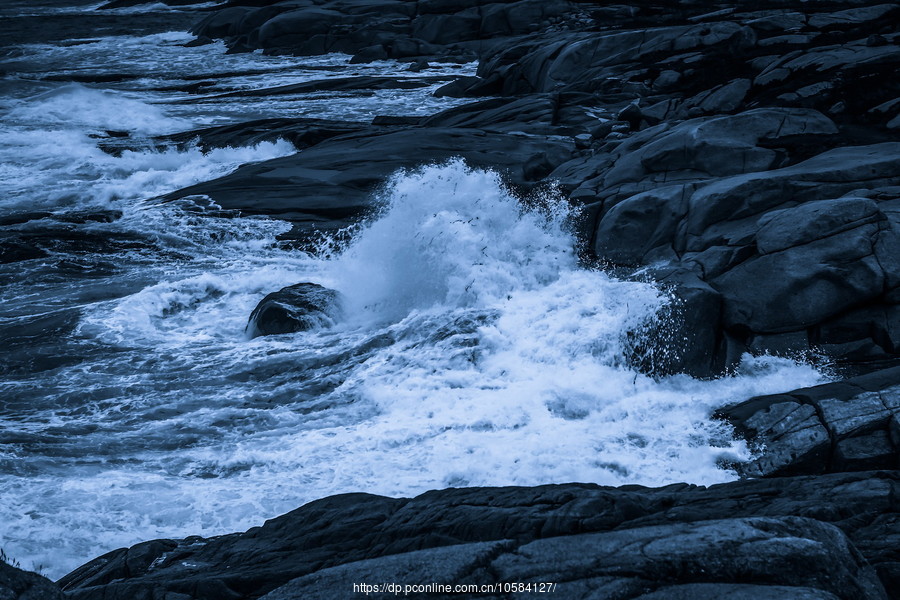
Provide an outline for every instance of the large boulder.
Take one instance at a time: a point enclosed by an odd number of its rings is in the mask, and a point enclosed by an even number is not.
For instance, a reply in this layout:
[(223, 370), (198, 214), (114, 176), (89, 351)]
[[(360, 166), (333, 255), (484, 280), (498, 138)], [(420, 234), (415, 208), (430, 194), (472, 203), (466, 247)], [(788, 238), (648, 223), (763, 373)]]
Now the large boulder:
[(727, 327), (744, 328), (756, 332), (776, 333), (804, 329), (822, 322), (854, 306), (876, 300), (884, 291), (885, 275), (873, 248), (873, 241), (879, 232), (878, 223), (869, 223), (851, 230), (752, 258), (736, 265), (721, 276), (712, 279), (712, 283), (724, 296), (724, 322)]
[(720, 22), (708, 24), (693, 24), (605, 31), (594, 33), (577, 32), (565, 35), (549, 34), (538, 40), (526, 39), (516, 46), (499, 49), (494, 56), (488, 55), (479, 67), (478, 75), (486, 79), (496, 78), (503, 81), (503, 93), (514, 94), (552, 91), (561, 89), (591, 91), (598, 89), (604, 80), (620, 75), (644, 61), (651, 62), (667, 55), (690, 52), (720, 53), (734, 45), (752, 45), (755, 35), (751, 29), (736, 23)]
[(606, 172), (603, 183), (607, 189), (627, 182), (646, 181), (667, 181), (678, 177), (679, 171), (702, 177), (717, 177), (768, 170), (778, 165), (783, 156), (771, 148), (782, 139), (803, 136), (810, 140), (836, 134), (838, 130), (832, 121), (817, 111), (805, 109), (761, 108), (737, 114), (693, 119), (674, 125), (664, 125), (644, 131), (634, 136), (617, 148), (615, 164)]
[(900, 183), (900, 143), (890, 142), (866, 146), (850, 146), (833, 149), (795, 165), (771, 171), (754, 172), (713, 181), (692, 195), (688, 215), (686, 219), (684, 249), (688, 251), (701, 251), (724, 237), (721, 228), (728, 227), (728, 223), (747, 217), (759, 217), (767, 212), (784, 206), (813, 200), (832, 199), (860, 188), (869, 188)]
[(298, 332), (332, 326), (341, 313), (339, 293), (314, 283), (298, 283), (269, 294), (263, 298), (251, 314), (246, 329), (250, 337)]

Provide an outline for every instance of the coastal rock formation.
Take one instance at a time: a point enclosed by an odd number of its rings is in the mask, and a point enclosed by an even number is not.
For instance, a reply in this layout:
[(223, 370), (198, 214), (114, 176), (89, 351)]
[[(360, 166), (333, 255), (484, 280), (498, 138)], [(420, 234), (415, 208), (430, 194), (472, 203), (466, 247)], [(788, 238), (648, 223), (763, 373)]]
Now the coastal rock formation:
[(513, 2), (452, 1), (406, 1), (388, 0), (370, 2), (324, 1), (246, 3), (240, 2), (213, 14), (196, 25), (192, 33), (205, 38), (224, 38), (232, 52), (262, 49), (271, 54), (307, 55), (340, 52), (356, 55), (355, 60), (399, 59), (424, 56), (470, 60), (492, 38), (521, 35), (536, 32), (551, 25), (572, 21), (579, 12), (576, 5), (564, 0), (520, 0)]
[[(745, 479), (707, 488), (681, 484), (658, 488), (573, 484), (519, 488), (474, 488), (433, 491), (411, 499), (349, 494), (324, 498), (248, 531), (208, 539), (156, 540), (101, 556), (59, 580), (69, 599), (155, 599), (342, 598), (352, 594), (354, 583), (489, 583), (536, 580), (556, 583), (566, 598), (900, 598), (900, 462), (900, 374), (895, 366), (900, 356), (900, 89), (900, 4), (863, 0), (718, 4), (636, 0), (624, 5), (559, 1), (406, 0), (230, 1), (194, 27), (200, 42), (223, 38), (233, 53), (258, 49), (274, 54), (351, 53), (357, 62), (389, 58), (416, 61), (480, 59), (478, 76), (447, 83), (437, 95), (473, 98), (473, 102), (433, 115), (345, 124), (282, 119), (189, 132), (169, 140), (180, 144), (197, 137), (211, 148), (240, 140), (290, 139), (301, 153), (245, 166), (226, 176), (169, 194), (167, 200), (205, 194), (225, 209), (293, 220), (293, 238), (344, 226), (375, 206), (373, 191), (394, 171), (461, 156), (472, 166), (496, 168), (519, 190), (554, 183), (584, 214), (585, 262), (606, 267), (622, 277), (652, 278), (673, 291), (672, 318), (636, 362), (656, 375), (683, 372), (704, 377), (725, 373), (745, 353), (824, 357), (839, 373), (868, 373), (844, 381), (747, 400), (719, 411), (757, 451), (753, 462), (733, 466)], [(271, 332), (280, 331), (296, 303), (285, 289), (269, 303), (280, 311)], [(15, 239), (4, 257), (33, 252)]]
[[(890, 364), (900, 353), (893, 331), (899, 329), (900, 243), (900, 148), (894, 135), (900, 125), (900, 89), (893, 74), (900, 65), (900, 4), (860, 0), (850, 7), (831, 1), (722, 6), (711, 12), (702, 5), (668, 2), (607, 6), (589, 2), (397, 1), (233, 3), (203, 20), (194, 30), (198, 35), (223, 39), (234, 49), (261, 49), (271, 53), (317, 54), (337, 50), (357, 54), (355, 61), (388, 57), (414, 60), (479, 58), (478, 75), (447, 84), (438, 95), (490, 97), (430, 117), (334, 136), (299, 155), (245, 168), (226, 178), (177, 192), (207, 194), (226, 207), (296, 220), (295, 238), (317, 228), (331, 229), (368, 211), (368, 193), (393, 170), (461, 155), (474, 166), (498, 168), (513, 184), (555, 182), (572, 201), (585, 207), (581, 230), (592, 259), (626, 272), (636, 269), (669, 286), (683, 300), (682, 315), (704, 312), (705, 331), (695, 336), (689, 322), (679, 324), (689, 341), (659, 369), (708, 377), (729, 369), (744, 352), (824, 356), (856, 373)], [(247, 202), (243, 191), (250, 187), (268, 190)], [(337, 170), (342, 177), (320, 176)]]
[[(629, 598), (670, 598), (677, 596), (696, 598), (720, 598), (742, 593), (756, 597), (790, 597), (884, 599), (883, 588), (857, 557), (842, 534), (831, 526), (799, 517), (769, 518), (758, 517), (643, 527), (618, 531), (542, 539), (520, 545), (511, 542), (479, 543), (416, 551), (346, 564), (300, 577), (264, 596), (268, 600), (298, 600), (302, 598), (340, 598), (360, 577), (365, 581), (391, 580), (422, 585), (436, 580), (477, 584), (486, 580), (488, 573), (502, 582), (554, 581), (553, 592), (568, 598), (606, 597)], [(813, 569), (794, 570), (789, 567), (796, 564), (813, 565)], [(508, 595), (502, 592), (483, 595), (488, 598), (502, 598)], [(733, 583), (739, 580), (755, 582), (749, 584)], [(677, 585), (658, 585), (669, 580)]]
[(4, 600), (62, 600), (64, 596), (57, 586), (44, 577), (35, 573), (24, 571), (9, 564), (4, 560), (0, 560), (0, 597)]
[[(354, 583), (396, 581), (400, 583), (489, 583), (534, 580), (555, 582), (567, 598), (608, 597), (624, 598), (675, 597), (695, 592), (702, 598), (754, 593), (754, 597), (885, 598), (900, 591), (900, 522), (896, 504), (900, 472), (883, 471), (741, 481), (707, 488), (681, 484), (658, 488), (631, 486), (613, 488), (582, 484), (552, 485), (529, 488), (462, 488), (429, 492), (409, 500), (351, 493), (316, 501), (246, 532), (208, 539), (158, 540), (111, 552), (74, 571), (59, 582), (70, 598), (79, 600), (171, 597), (217, 600), (266, 596), (272, 599), (351, 597)], [(500, 593), (485, 597), (504, 598), (510, 594)]]
[(810, 474), (900, 467), (900, 367), (842, 381), (775, 395), (756, 397), (719, 411), (720, 416), (729, 420), (738, 430), (763, 449), (759, 457), (749, 464), (741, 467), (743, 473), (750, 476)]

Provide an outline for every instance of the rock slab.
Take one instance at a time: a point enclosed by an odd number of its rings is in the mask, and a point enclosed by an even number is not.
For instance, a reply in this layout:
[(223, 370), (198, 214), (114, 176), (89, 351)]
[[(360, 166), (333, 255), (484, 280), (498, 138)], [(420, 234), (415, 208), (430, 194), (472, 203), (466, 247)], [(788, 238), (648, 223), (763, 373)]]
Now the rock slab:
[(254, 598), (271, 593), (270, 599), (352, 597), (352, 585), (378, 573), (397, 577), (399, 582), (490, 583), (528, 579), (557, 582), (570, 598), (606, 597), (629, 598), (700, 590), (708, 597), (754, 593), (774, 599), (786, 589), (800, 598), (884, 598), (900, 592), (900, 512), (900, 471), (879, 471), (738, 481), (706, 488), (682, 484), (659, 488), (632, 486), (612, 488), (586, 484), (547, 485), (529, 488), (467, 488), (432, 491), (411, 499), (348, 493), (316, 501), (246, 532), (207, 539), (160, 540), (108, 553), (64, 577), (59, 582), (71, 600), (106, 600), (165, 597), (212, 600)]

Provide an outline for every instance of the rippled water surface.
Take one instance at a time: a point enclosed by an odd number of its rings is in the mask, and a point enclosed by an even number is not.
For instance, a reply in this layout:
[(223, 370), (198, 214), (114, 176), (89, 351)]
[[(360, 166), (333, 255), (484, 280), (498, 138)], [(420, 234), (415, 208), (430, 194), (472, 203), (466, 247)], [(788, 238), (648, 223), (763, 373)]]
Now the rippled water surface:
[[(0, 213), (6, 236), (38, 245), (43, 255), (0, 265), (0, 546), (24, 565), (57, 576), (110, 549), (157, 537), (219, 534), (247, 528), (318, 497), (351, 490), (403, 496), (439, 487), (585, 481), (607, 484), (726, 481), (735, 476), (718, 465), (747, 457), (747, 449), (707, 415), (725, 402), (814, 383), (821, 378), (813, 369), (778, 359), (746, 359), (738, 376), (702, 382), (684, 376), (656, 379), (637, 373), (625, 361), (627, 333), (665, 325), (656, 314), (669, 300), (649, 284), (619, 281), (577, 264), (566, 204), (550, 195), (522, 205), (491, 172), (474, 171), (457, 161), (396, 175), (382, 193), (380, 212), (354, 231), (348, 248), (311, 255), (276, 243), (288, 223), (236, 216), (200, 200), (163, 204), (148, 201), (164, 193), (230, 172), (241, 164), (295, 153), (287, 141), (215, 150), (152, 148), (149, 136), (264, 117), (303, 116), (365, 121), (379, 114), (429, 114), (451, 105), (430, 95), (437, 83), (416, 90), (215, 98), (216, 94), (327, 78), (372, 75), (420, 77), (395, 62), (349, 65), (347, 56), (308, 58), (225, 55), (221, 44), (186, 49), (187, 33), (150, 31), (130, 36), (113, 28), (101, 36), (84, 29), (75, 37), (14, 44), (1, 50)], [(248, 315), (264, 294), (304, 280), (340, 290), (345, 318), (332, 329), (251, 339), (244, 332)], [(96, 2), (7, 4), (4, 15), (89, 15)], [(126, 134), (133, 148), (117, 156), (105, 153), (97, 143)], [(427, 76), (470, 73), (475, 65), (441, 65)], [(187, 17), (160, 7), (158, 24)]]

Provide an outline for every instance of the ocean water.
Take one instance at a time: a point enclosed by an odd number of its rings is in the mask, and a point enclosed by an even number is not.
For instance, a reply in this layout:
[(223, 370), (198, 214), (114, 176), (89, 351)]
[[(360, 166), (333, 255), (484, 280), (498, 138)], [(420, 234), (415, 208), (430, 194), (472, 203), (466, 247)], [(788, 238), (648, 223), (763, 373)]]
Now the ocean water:
[[(416, 76), (397, 63), (349, 65), (346, 55), (308, 58), (225, 55), (222, 45), (182, 48), (189, 35), (155, 31), (133, 37), (114, 30), (110, 34), (5, 47), (0, 88), (0, 213), (6, 235), (37, 241), (47, 255), (0, 266), (0, 548), (26, 566), (56, 578), (105, 551), (153, 538), (215, 535), (245, 529), (316, 498), (352, 490), (399, 496), (452, 486), (521, 485), (576, 481), (617, 484), (718, 483), (736, 478), (726, 465), (749, 458), (748, 449), (709, 414), (722, 404), (820, 382), (823, 376), (809, 366), (771, 357), (746, 357), (735, 375), (711, 381), (642, 375), (629, 364), (629, 335), (668, 327), (667, 294), (648, 283), (619, 280), (578, 263), (571, 225), (574, 210), (551, 192), (528, 199), (514, 197), (496, 174), (453, 161), (397, 173), (378, 194), (380, 210), (348, 231), (342, 242), (324, 240), (314, 254), (286, 248), (275, 239), (289, 224), (260, 218), (241, 218), (199, 198), (161, 205), (155, 197), (230, 172), (239, 165), (294, 153), (287, 141), (213, 150), (140, 146), (114, 157), (97, 147), (114, 130), (134, 139), (274, 115), (366, 120), (377, 114), (428, 114), (452, 105), (423, 89), (219, 100), (171, 89), (173, 82), (211, 81), (202, 96), (329, 77), (364, 75)], [(306, 280), (339, 290), (343, 315), (334, 328), (252, 339), (244, 332), (249, 313), (266, 293)], [(97, 4), (31, 4), (34, 14), (85, 13)], [(437, 73), (469, 73), (475, 66), (441, 65)], [(120, 75), (102, 83), (89, 81), (112, 71)]]

